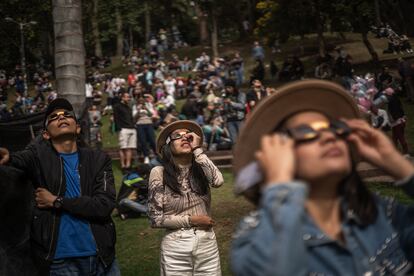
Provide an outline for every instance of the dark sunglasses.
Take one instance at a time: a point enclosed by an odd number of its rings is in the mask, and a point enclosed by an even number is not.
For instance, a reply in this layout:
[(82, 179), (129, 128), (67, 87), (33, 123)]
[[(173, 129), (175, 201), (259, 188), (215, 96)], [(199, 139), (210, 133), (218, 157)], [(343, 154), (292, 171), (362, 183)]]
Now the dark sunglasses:
[(58, 119), (61, 115), (62, 116), (65, 118), (75, 118), (75, 116), (73, 112), (72, 111), (68, 111), (64, 110), (66, 111), (61, 111), (54, 113), (53, 113), (47, 117), (46, 124), (46, 126), (51, 122)]
[(328, 131), (334, 134), (339, 138), (346, 138), (352, 131), (350, 127), (343, 121), (334, 120), (329, 122), (316, 122), (311, 125), (301, 125), (297, 127), (285, 130), (285, 133), (293, 139), (297, 143), (312, 141), (318, 139), (323, 131)]

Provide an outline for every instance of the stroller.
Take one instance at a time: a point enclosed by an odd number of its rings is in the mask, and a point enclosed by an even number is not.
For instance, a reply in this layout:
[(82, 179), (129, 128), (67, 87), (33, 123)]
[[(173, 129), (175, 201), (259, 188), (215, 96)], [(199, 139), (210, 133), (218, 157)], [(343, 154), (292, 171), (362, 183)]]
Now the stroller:
[(148, 180), (150, 172), (152, 167), (146, 164), (140, 164), (135, 171), (130, 172), (124, 175), (121, 186), (118, 192), (117, 201), (116, 199), (118, 213), (121, 219), (124, 220), (128, 218), (135, 218), (147, 214), (148, 209), (147, 205), (148, 201)]

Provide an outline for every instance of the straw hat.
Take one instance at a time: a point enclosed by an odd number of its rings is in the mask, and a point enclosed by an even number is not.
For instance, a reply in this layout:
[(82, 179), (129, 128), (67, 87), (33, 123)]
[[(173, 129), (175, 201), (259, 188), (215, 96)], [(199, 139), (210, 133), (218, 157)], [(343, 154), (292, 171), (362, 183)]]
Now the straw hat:
[(173, 122), (169, 124), (164, 128), (162, 129), (157, 138), (157, 149), (156, 149), (158, 154), (161, 155), (161, 150), (163, 146), (164, 146), (168, 137), (174, 130), (179, 129), (186, 129), (197, 134), (201, 139), (200, 145), (204, 145), (203, 144), (204, 137), (202, 129), (198, 124), (193, 121), (187, 120), (179, 120)]
[[(333, 119), (344, 118), (359, 118), (360, 114), (359, 110), (354, 100), (344, 88), (332, 82), (319, 80), (304, 80), (288, 84), (279, 88), (277, 92), (269, 96), (259, 103), (245, 122), (240, 134), (234, 150), (233, 167), (233, 171), (237, 177), (239, 171), (255, 160), (254, 153), (259, 149), (261, 137), (266, 134), (272, 133), (284, 120), (298, 112), (305, 111), (315, 111), (320, 112)], [(240, 193), (247, 187), (238, 187), (236, 182), (236, 191)]]

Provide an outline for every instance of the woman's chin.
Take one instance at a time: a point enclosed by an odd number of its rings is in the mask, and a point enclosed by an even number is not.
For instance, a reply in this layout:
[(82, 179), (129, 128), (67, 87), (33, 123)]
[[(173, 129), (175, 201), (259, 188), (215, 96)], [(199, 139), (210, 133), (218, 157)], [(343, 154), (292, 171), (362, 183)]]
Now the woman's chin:
[(318, 172), (314, 171), (310, 173), (305, 177), (306, 176), (299, 177), (309, 181), (312, 182), (327, 181), (325, 180), (330, 179), (334, 181), (341, 181), (345, 178), (350, 175), (352, 169), (348, 166), (341, 166), (337, 164), (330, 164), (330, 166), (329, 166), (322, 171)]
[(183, 147), (181, 148), (180, 149), (178, 153), (177, 151), (177, 155), (187, 155), (192, 153), (191, 148), (189, 147)]

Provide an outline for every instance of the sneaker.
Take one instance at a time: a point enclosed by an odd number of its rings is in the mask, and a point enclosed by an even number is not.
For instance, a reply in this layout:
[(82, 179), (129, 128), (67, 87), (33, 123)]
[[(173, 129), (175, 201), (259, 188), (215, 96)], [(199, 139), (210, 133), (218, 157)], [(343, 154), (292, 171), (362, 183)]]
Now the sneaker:
[(149, 157), (145, 157), (144, 160), (144, 164), (149, 164), (150, 162), (150, 161)]
[(121, 220), (126, 220), (127, 219), (127, 215), (125, 214), (121, 214), (120, 216)]

